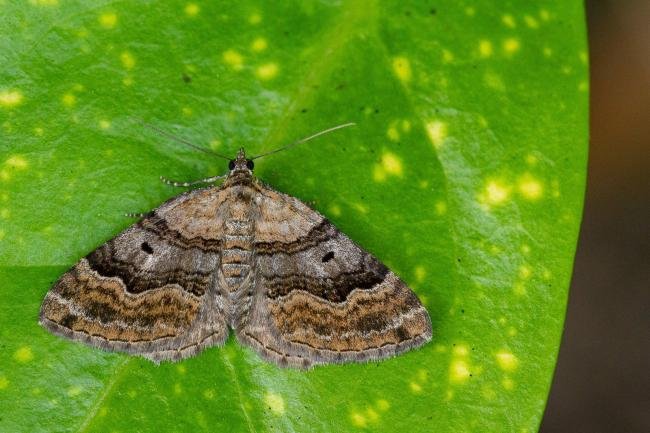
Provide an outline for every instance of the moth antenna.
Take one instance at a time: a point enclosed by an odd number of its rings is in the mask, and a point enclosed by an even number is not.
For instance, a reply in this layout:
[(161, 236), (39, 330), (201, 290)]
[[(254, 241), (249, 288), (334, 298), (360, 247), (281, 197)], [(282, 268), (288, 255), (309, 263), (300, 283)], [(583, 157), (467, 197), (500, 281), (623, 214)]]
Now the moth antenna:
[(176, 136), (161, 129), (157, 127), (147, 123), (140, 119), (135, 118), (131, 119), (138, 123), (142, 126), (151, 130), (171, 140), (189, 147), (230, 161), (232, 158), (227, 157), (220, 154), (209, 149), (199, 146), (184, 139)]
[(298, 140), (291, 143), (287, 145), (265, 153), (249, 158), (251, 160), (257, 159), (265, 156), (285, 150), (289, 148), (308, 141), (336, 130), (357, 125), (353, 122), (343, 124), (339, 125), (326, 129), (304, 138)]

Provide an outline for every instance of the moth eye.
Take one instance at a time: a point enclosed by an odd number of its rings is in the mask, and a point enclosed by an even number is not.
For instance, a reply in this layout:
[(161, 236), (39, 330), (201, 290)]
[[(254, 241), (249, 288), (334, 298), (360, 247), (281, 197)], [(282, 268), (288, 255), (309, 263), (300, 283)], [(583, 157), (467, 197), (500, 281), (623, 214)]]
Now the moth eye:
[(230, 160), (228, 166), (230, 170), (233, 170), (235, 167), (235, 162), (234, 160)]
[(324, 255), (322, 259), (323, 264), (324, 263), (328, 262), (334, 258), (334, 252), (332, 251), (330, 251)]
[(152, 254), (153, 253), (153, 249), (146, 241), (142, 243), (141, 246), (142, 251), (143, 251), (148, 254)]
[(253, 170), (254, 166), (254, 162), (251, 160), (247, 160), (246, 164), (248, 169), (251, 170)]

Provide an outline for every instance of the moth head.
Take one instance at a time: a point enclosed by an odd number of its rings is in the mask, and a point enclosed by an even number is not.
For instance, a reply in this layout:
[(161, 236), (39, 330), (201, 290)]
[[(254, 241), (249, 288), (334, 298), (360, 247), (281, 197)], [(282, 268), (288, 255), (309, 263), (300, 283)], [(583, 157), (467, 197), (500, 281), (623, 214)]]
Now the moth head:
[(254, 167), (254, 163), (252, 159), (247, 159), (243, 148), (240, 149), (235, 159), (230, 160), (228, 167), (231, 173), (243, 171), (251, 173)]

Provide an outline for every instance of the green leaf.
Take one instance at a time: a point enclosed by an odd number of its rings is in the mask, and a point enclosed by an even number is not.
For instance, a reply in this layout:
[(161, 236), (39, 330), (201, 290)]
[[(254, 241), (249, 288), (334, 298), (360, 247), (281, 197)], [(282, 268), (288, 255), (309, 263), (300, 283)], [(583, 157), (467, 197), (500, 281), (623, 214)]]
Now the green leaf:
[[(0, 134), (0, 431), (22, 432), (292, 431), (535, 432), (542, 415), (558, 350), (583, 200), (586, 168), (588, 93), (585, 28), (582, 2), (403, 2), (67, 2), (38, 0), (3, 3), (0, 19)], [(258, 161), (255, 174), (277, 189), (311, 203), (350, 237), (386, 263), (414, 289), (430, 311), (435, 339), (423, 348), (383, 362), (319, 367), (307, 372), (279, 369), (233, 341), (177, 364), (154, 365), (142, 359), (97, 350), (50, 335), (37, 324), (38, 307), (51, 284), (78, 259), (132, 223), (123, 213), (147, 211), (180, 191), (161, 184), (158, 175), (189, 181), (225, 172), (225, 162), (161, 137), (132, 121), (140, 118), (192, 142), (232, 156), (241, 145), (254, 155), (340, 123), (355, 121), (358, 125)]]

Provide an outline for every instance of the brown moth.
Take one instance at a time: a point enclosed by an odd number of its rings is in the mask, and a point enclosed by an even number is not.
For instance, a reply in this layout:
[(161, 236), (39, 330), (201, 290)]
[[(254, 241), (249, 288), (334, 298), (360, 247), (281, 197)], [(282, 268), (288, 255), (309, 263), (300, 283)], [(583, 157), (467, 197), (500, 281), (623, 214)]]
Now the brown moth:
[[(232, 329), (240, 343), (253, 349), (265, 359), (283, 367), (307, 368), (317, 364), (369, 361), (390, 357), (428, 342), (432, 335), (430, 317), (414, 293), (393, 272), (343, 234), (324, 217), (296, 198), (275, 191), (253, 176), (253, 161), (241, 149), (229, 165), (229, 172), (221, 185), (191, 190), (169, 200), (117, 236), (88, 255), (62, 276), (47, 294), (40, 309), (40, 323), (52, 333), (104, 349), (143, 356), (157, 363), (164, 360), (176, 361), (195, 355), (207, 347), (223, 345)], [(213, 183), (217, 177), (205, 180)]]

